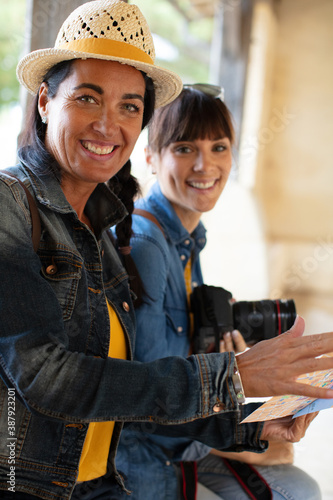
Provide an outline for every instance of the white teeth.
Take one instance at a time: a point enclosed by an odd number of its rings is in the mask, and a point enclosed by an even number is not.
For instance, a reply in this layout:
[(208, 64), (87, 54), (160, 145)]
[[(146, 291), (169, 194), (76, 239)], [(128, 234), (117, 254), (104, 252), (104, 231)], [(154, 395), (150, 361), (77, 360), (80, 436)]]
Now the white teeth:
[(103, 148), (94, 146), (94, 145), (88, 142), (82, 142), (82, 146), (83, 145), (85, 149), (99, 155), (105, 155), (109, 154), (114, 150), (114, 146), (105, 147)]
[(199, 189), (206, 189), (211, 188), (215, 183), (215, 179), (214, 181), (208, 182), (207, 183), (201, 182), (189, 182), (189, 185), (192, 187)]

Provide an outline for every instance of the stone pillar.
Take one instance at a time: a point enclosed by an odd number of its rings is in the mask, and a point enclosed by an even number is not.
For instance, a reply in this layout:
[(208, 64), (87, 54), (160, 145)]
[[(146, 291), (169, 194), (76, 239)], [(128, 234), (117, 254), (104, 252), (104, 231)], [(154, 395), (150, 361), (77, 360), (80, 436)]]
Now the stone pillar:
[[(73, 10), (88, 0), (27, 0), (27, 7), (25, 33), (24, 54), (28, 53), (32, 51), (44, 48), (53, 47), (58, 32), (63, 22)], [(23, 112), (23, 118), (31, 97), (22, 87), (21, 92), (21, 104)]]

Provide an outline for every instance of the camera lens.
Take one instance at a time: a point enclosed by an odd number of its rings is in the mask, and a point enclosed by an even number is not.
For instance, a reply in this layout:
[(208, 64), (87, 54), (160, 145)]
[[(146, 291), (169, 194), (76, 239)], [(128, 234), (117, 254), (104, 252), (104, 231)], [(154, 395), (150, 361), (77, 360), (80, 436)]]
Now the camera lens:
[(272, 338), (288, 330), (293, 324), (296, 318), (296, 308), (293, 300), (262, 300), (260, 301), (248, 302), (244, 301), (234, 303), (232, 306), (233, 312), (234, 328), (239, 330), (247, 343), (257, 342), (266, 339)]

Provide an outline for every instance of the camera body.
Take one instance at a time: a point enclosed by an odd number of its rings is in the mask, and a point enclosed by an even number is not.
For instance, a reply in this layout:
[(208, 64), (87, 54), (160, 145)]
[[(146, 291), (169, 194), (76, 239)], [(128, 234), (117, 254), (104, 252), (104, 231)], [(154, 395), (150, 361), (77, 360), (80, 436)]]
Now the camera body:
[(191, 296), (191, 310), (193, 314), (194, 321), (193, 348), (195, 353), (219, 352), (219, 343), (225, 333), (236, 329), (240, 331), (248, 345), (267, 339), (272, 338), (290, 329), (296, 318), (296, 308), (293, 300), (265, 300), (248, 302), (244, 301), (232, 302), (232, 293), (222, 288), (206, 285), (202, 285), (195, 288)]

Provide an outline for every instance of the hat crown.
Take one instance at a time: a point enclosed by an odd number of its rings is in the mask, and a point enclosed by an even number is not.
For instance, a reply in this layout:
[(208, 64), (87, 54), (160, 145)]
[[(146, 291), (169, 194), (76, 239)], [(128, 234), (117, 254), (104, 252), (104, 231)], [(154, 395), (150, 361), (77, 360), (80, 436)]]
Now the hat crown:
[(155, 58), (155, 51), (152, 36), (146, 20), (137, 6), (128, 4), (121, 0), (95, 0), (83, 4), (73, 11), (65, 21), (59, 31), (55, 44), (55, 48), (65, 48), (65, 44), (77, 40), (90, 39), (94, 38), (103, 39), (126, 43), (144, 52), (151, 57), (154, 62)]
[(153, 81), (155, 92), (155, 107), (162, 106), (173, 100), (180, 93), (182, 86), (181, 78), (170, 70), (155, 66), (155, 53), (152, 35), (146, 20), (138, 7), (121, 0), (94, 0), (85, 3), (74, 10), (63, 23), (59, 31), (54, 47), (35, 50), (24, 56), (17, 65), (17, 76), (19, 80), (32, 94), (36, 94), (48, 71), (57, 64), (64, 61), (93, 58), (106, 61), (112, 61), (131, 66), (144, 73)]

